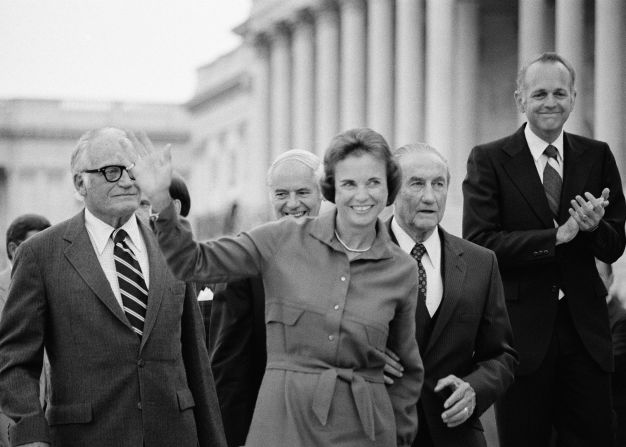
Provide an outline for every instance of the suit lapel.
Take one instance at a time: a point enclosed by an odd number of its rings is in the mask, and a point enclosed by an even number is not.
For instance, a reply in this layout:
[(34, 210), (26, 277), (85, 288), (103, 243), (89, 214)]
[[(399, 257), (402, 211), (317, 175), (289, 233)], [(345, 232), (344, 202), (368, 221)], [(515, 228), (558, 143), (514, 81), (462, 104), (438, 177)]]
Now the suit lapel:
[(463, 252), (461, 248), (454, 244), (448, 233), (439, 227), (442, 244), (443, 263), (442, 267), (443, 287), (443, 297), (440, 305), (438, 317), (435, 320), (429, 340), (423, 355), (427, 355), (433, 344), (440, 336), (451, 317), (462, 296), (462, 287), (465, 279), (466, 271), (466, 264), (462, 257)]
[(131, 330), (130, 325), (121, 307), (117, 301), (99, 262), (85, 226), (84, 215), (84, 210), (73, 218), (72, 218), (66, 231), (64, 238), (68, 243), (64, 253), (67, 259), (91, 290), (116, 317)]
[(524, 126), (522, 126), (503, 147), (503, 151), (510, 157), (503, 162), (503, 167), (514, 184), (525, 198), (530, 208), (547, 228), (553, 226), (552, 214), (549, 207), (541, 181), (537, 173), (537, 169), (527, 144), (524, 134)]
[(580, 160), (584, 155), (584, 148), (576, 144), (568, 134), (564, 132), (564, 149), (565, 155), (564, 159), (563, 184), (559, 212), (559, 223), (562, 223), (569, 218), (568, 210), (570, 207), (570, 202), (576, 195), (582, 192), (590, 171), (589, 163)]
[(143, 223), (139, 222), (139, 226), (145, 242), (149, 263), (149, 286), (148, 301), (141, 348), (144, 346), (154, 326), (162, 301), (164, 292), (169, 285), (167, 280), (169, 273), (153, 233)]

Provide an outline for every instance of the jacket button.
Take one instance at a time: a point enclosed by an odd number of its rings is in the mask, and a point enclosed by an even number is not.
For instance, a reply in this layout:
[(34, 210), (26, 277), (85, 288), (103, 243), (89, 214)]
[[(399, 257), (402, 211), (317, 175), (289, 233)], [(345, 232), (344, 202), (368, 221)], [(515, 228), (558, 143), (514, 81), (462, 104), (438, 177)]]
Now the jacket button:
[(329, 341), (333, 341), (334, 340), (334, 336), (333, 335), (329, 335), (328, 338)]
[(553, 285), (551, 288), (552, 292), (556, 292), (558, 289), (556, 285)]
[(140, 402), (137, 403), (137, 408), (140, 410), (142, 410), (142, 403)]
[(139, 359), (137, 362), (137, 364), (139, 367), (143, 367), (145, 365), (145, 361), (143, 359)]

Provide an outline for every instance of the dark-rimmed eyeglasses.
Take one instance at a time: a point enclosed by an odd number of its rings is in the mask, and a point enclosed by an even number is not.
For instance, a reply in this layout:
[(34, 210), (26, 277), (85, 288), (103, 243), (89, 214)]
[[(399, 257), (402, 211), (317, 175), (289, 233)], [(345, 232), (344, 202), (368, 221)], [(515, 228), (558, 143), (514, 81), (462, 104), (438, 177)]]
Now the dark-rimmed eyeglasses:
[(128, 173), (129, 177), (133, 180), (135, 180), (132, 174), (127, 170), (131, 168), (121, 165), (110, 165), (95, 169), (84, 170), (81, 172), (88, 173), (98, 173), (102, 174), (105, 178), (107, 182), (113, 183), (119, 181), (123, 174), (125, 169)]

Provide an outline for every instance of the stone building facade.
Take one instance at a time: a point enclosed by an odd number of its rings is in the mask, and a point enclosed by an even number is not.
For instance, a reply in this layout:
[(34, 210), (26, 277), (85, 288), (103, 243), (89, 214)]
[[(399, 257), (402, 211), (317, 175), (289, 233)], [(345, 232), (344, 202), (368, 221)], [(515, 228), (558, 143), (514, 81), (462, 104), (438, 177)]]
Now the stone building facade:
[[(70, 156), (79, 137), (87, 130), (107, 126), (114, 126), (136, 130), (145, 130), (157, 146), (161, 147), (167, 143), (173, 144), (176, 167), (188, 177), (192, 161), (188, 150), (190, 138), (189, 117), (184, 106), (173, 104), (152, 104), (31, 99), (7, 99), (0, 102), (0, 253), (5, 253), (5, 236), (7, 227), (14, 218), (25, 213), (37, 213), (45, 216), (54, 224), (68, 218), (83, 207), (80, 196), (75, 194), (70, 170)], [(4, 265), (5, 256), (0, 254), (0, 266)]]
[[(453, 173), (445, 224), (453, 233), (460, 233), (461, 184), (469, 151), (474, 145), (512, 133), (523, 121), (512, 99), (519, 65), (542, 52), (555, 50), (568, 57), (577, 69), (577, 104), (565, 129), (609, 142), (621, 168), (625, 173), (626, 109), (625, 42), (626, 4), (619, 0), (253, 0), (249, 18), (234, 30), (245, 38), (241, 48), (199, 69), (198, 92), (188, 105), (191, 113), (195, 153), (200, 157), (213, 157), (208, 164), (214, 172), (211, 199), (203, 211), (227, 214), (230, 205), (239, 204), (239, 227), (268, 215), (263, 179), (268, 163), (279, 153), (295, 146), (322, 154), (333, 134), (351, 127), (368, 126), (382, 133), (392, 146), (425, 140), (447, 155)], [(216, 177), (234, 171), (238, 173), (233, 183)], [(210, 169), (202, 164), (203, 176)]]

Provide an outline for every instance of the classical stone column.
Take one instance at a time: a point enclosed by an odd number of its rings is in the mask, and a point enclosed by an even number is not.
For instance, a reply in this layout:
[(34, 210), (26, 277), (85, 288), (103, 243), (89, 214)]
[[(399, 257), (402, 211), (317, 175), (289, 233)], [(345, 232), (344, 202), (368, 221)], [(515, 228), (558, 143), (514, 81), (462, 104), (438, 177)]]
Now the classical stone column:
[(314, 111), (315, 87), (314, 68), (315, 47), (313, 19), (308, 10), (304, 10), (293, 18), (292, 52), (293, 56), (293, 94), (292, 98), (293, 120), (293, 147), (313, 151), (314, 145), (315, 116)]
[(395, 145), (401, 145), (423, 140), (424, 124), (424, 41), (423, 37), (424, 27), (424, 0), (396, 0), (396, 69), (395, 102)]
[(271, 66), (271, 86), (270, 90), (271, 98), (270, 106), (271, 114), (271, 158), (273, 159), (279, 154), (289, 149), (291, 144), (291, 116), (290, 105), (291, 83), (291, 68), (290, 45), (287, 25), (281, 23), (276, 25), (270, 34), (271, 48), (270, 60)]
[(449, 156), (449, 164), (451, 169), (452, 179), (449, 195), (453, 202), (461, 203), (461, 183), (465, 175), (467, 158), (472, 147), (477, 144), (477, 113), (478, 103), (477, 99), (479, 64), (479, 42), (480, 38), (479, 25), (479, 5), (477, 0), (459, 0), (457, 4), (456, 18), (457, 30), (454, 60), (454, 68), (455, 82), (453, 100), (453, 121), (447, 124), (456, 131)]
[(518, 46), (519, 66), (522, 66), (535, 56), (540, 54), (553, 48), (551, 36), (553, 28), (551, 20), (551, 12), (548, 6), (547, 0), (519, 0), (519, 25)]
[[(585, 31), (584, 5), (585, 0), (556, 0), (555, 21), (555, 39), (556, 43), (555, 47), (557, 52), (568, 60), (573, 66), (576, 72), (576, 79), (575, 83), (579, 92), (585, 84), (584, 79), (584, 51), (586, 35)], [(576, 101), (576, 105), (565, 126), (566, 130), (570, 132), (588, 136), (592, 135), (589, 129), (585, 126), (584, 113), (588, 109), (583, 102), (585, 98), (584, 95), (579, 95)]]
[(426, 55), (426, 109), (425, 113), (426, 125), (426, 142), (434, 146), (448, 158), (453, 144), (453, 132), (454, 126), (452, 122), (453, 114), (453, 74), (454, 70), (453, 61), (453, 46), (456, 42), (454, 32), (455, 0), (428, 0), (426, 7), (427, 14)]
[(323, 2), (316, 13), (316, 52), (317, 56), (316, 67), (316, 104), (315, 111), (316, 133), (315, 137), (316, 147), (316, 153), (322, 156), (330, 141), (339, 131), (339, 81), (340, 77), (339, 42), (339, 21), (338, 12), (333, 2)]
[(392, 0), (368, 0), (368, 56), (367, 67), (368, 79), (367, 118), (368, 126), (380, 133), (387, 139), (388, 143), (393, 146), (394, 97), (394, 9)]
[(341, 117), (340, 121), (342, 130), (357, 127), (362, 127), (366, 125), (366, 38), (367, 34), (366, 23), (366, 7), (363, 0), (342, 0), (340, 4), (341, 30), (341, 85), (340, 89), (341, 99)]
[(624, 53), (623, 48), (625, 34), (624, 25), (624, 5), (623, 0), (596, 0), (595, 7), (595, 100), (594, 137), (609, 143), (614, 154), (622, 176), (626, 172), (624, 148), (624, 120), (623, 115), (626, 111), (624, 104), (624, 95), (622, 79), (625, 73), (623, 62)]
[(252, 112), (250, 119), (250, 128), (248, 136), (247, 153), (242, 159), (245, 166), (247, 180), (250, 186), (241, 197), (248, 202), (243, 204), (242, 209), (250, 210), (251, 214), (264, 216), (268, 201), (265, 186), (265, 173), (268, 167), (271, 155), (270, 142), (270, 82), (271, 78), (270, 71), (270, 50), (269, 43), (265, 36), (258, 36), (247, 43), (253, 53), (253, 77), (251, 81), (253, 94)]

